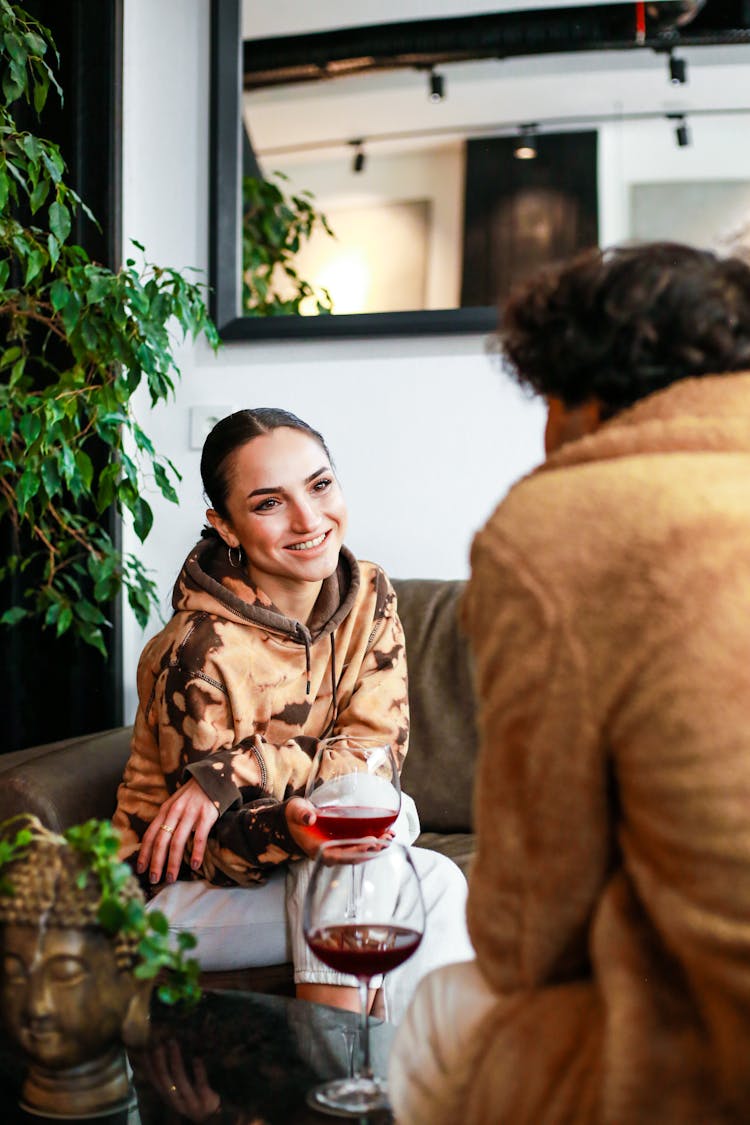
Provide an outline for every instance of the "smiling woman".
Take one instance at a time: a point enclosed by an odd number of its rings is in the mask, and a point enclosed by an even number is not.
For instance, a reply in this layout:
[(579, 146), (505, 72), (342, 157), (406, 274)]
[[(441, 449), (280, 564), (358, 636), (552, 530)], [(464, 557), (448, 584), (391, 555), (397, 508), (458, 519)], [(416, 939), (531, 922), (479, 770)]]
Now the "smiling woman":
[[(210, 524), (184, 564), (173, 593), (174, 618), (144, 649), (138, 671), (139, 704), (130, 757), (119, 792), (115, 823), (123, 835), (122, 853), (148, 881), (157, 903), (175, 932), (188, 927), (198, 938), (197, 955), (205, 971), (294, 963), (298, 994), (343, 1007), (356, 1007), (354, 980), (325, 968), (309, 951), (302, 935), (300, 908), (314, 855), (320, 843), (315, 807), (303, 794), (320, 741), (338, 735), (374, 738), (392, 750), (400, 771), (407, 748), (409, 722), (404, 639), (391, 583), (378, 565), (357, 561), (343, 544), (347, 509), (322, 435), (283, 409), (241, 410), (218, 422), (206, 440), (200, 464)], [(421, 876), (434, 936), (402, 972), (387, 978), (389, 1015), (397, 1020), (420, 977), (430, 967), (471, 956), (464, 918), (465, 879), (453, 862), (416, 848), (414, 862)], [(411, 844), (420, 830), (413, 802), (406, 796), (394, 828), (397, 838)], [(335, 755), (354, 755), (343, 745)]]

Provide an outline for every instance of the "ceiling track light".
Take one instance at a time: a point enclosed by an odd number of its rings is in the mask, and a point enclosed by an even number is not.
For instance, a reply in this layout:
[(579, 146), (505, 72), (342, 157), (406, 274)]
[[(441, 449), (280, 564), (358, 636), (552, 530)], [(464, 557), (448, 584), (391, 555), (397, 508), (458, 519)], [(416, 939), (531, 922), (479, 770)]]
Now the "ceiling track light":
[(445, 80), (444, 76), (431, 70), (429, 74), (429, 100), (433, 102), (439, 102), (445, 99), (446, 94), (445, 89)]
[(678, 147), (686, 147), (690, 145), (690, 135), (685, 116), (684, 114), (670, 114), (667, 118), (675, 123), (675, 137)]
[(357, 174), (363, 172), (366, 164), (366, 155), (363, 148), (364, 139), (353, 139), (347, 143), (355, 149), (351, 169), (353, 173)]
[(530, 123), (520, 126), (519, 134), (514, 147), (514, 158), (525, 160), (535, 159), (537, 155), (537, 146), (536, 137), (538, 125)]
[(685, 59), (676, 57), (669, 51), (669, 74), (670, 82), (674, 85), (680, 85), (687, 83), (687, 64)]

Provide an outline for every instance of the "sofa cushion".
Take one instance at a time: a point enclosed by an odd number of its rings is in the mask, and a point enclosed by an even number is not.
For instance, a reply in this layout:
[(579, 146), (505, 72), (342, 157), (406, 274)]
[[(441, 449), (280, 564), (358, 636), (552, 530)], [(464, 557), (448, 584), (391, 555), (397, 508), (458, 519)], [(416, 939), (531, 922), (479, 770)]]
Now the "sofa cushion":
[(478, 740), (476, 721), (472, 663), (467, 642), (458, 625), (458, 605), (465, 586), (463, 581), (408, 579), (393, 581), (398, 599), (398, 610), (405, 631), (411, 717), (410, 743), (402, 778), (404, 789), (416, 799), (423, 832), (472, 832), (472, 791)]
[(464, 833), (454, 832), (446, 833), (426, 832), (421, 834), (414, 844), (418, 847), (423, 847), (446, 856), (454, 861), (468, 879), (470, 864), (476, 847), (476, 836), (472, 833)]

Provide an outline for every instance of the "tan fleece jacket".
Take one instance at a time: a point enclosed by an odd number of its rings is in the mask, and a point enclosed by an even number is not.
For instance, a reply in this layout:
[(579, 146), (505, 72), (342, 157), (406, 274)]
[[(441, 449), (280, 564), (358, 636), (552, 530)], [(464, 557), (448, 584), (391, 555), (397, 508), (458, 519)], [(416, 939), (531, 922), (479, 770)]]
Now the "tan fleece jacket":
[(130, 756), (120, 788), (114, 822), (122, 836), (122, 857), (133, 856), (146, 828), (167, 796), (192, 775), (215, 802), (221, 815), (210, 836), (206, 859), (198, 876), (216, 883), (252, 884), (263, 880), (271, 867), (299, 854), (288, 832), (282, 802), (304, 789), (319, 738), (344, 733), (381, 736), (392, 743), (401, 765), (408, 745), (408, 704), (404, 642), (393, 590), (383, 571), (370, 562), (358, 563), (344, 547), (337, 572), (324, 583), (308, 627), (286, 618), (240, 569), (230, 567), (223, 543), (207, 538), (194, 547), (180, 574), (173, 595), (174, 617), (145, 647), (138, 668), (139, 704)]
[(465, 615), (477, 662), (482, 747), (476, 787), (478, 852), (470, 880), (469, 925), (480, 968), (499, 999), (476, 1039), (461, 1119), (463, 1125), (707, 1123), (750, 1121), (750, 374), (687, 379), (634, 405), (593, 435), (565, 446), (510, 493), (475, 539)]

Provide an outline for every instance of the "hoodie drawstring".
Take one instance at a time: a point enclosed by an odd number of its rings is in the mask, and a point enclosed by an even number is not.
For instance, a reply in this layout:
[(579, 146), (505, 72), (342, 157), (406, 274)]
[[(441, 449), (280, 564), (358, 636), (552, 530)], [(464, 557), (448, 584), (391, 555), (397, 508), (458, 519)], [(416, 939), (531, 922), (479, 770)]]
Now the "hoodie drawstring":
[(333, 633), (330, 634), (331, 658), (331, 690), (332, 694), (331, 717), (319, 737), (324, 738), (329, 737), (331, 733), (335, 728), (336, 721), (338, 717), (338, 687), (336, 665), (336, 658), (335, 637)]
[(332, 706), (333, 714), (330, 726), (334, 727), (338, 714), (338, 708), (337, 691), (338, 687), (336, 673), (336, 654), (334, 633), (330, 633), (331, 657), (331, 675), (332, 697)]
[(311, 663), (310, 640), (309, 633), (300, 622), (296, 622), (296, 631), (302, 638), (305, 649), (306, 671), (306, 696), (310, 696), (311, 686)]
[[(327, 732), (334, 727), (338, 714), (338, 691), (335, 638), (334, 633), (329, 634), (331, 653), (331, 683), (332, 705), (332, 717), (326, 729)], [(310, 696), (311, 688), (311, 644), (309, 632), (300, 622), (295, 623), (295, 632), (302, 640), (305, 650), (306, 672), (306, 696)]]

